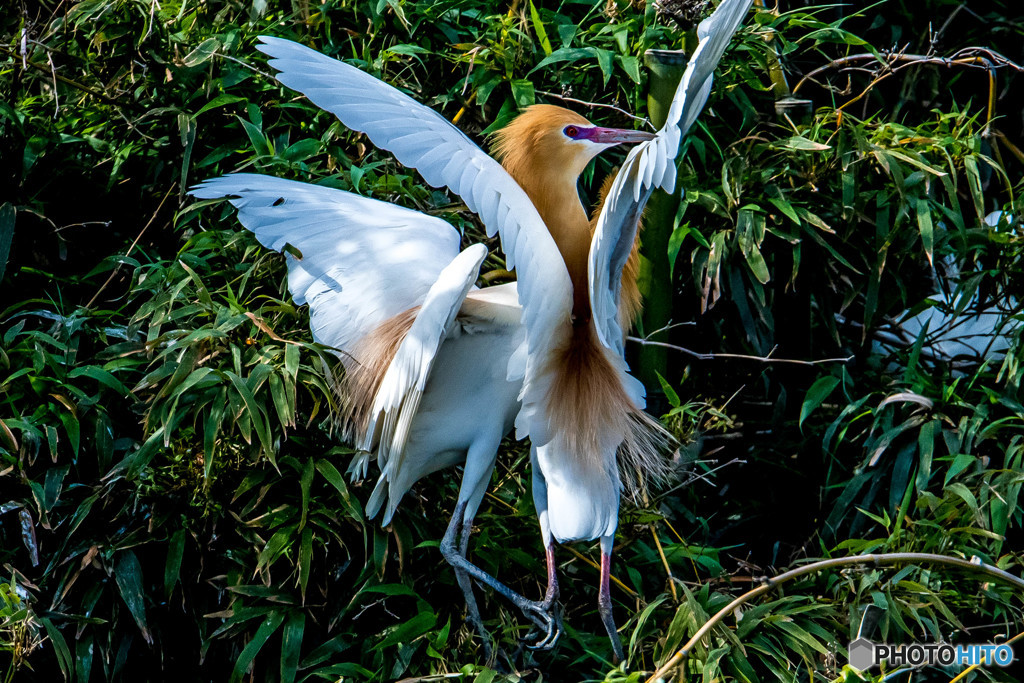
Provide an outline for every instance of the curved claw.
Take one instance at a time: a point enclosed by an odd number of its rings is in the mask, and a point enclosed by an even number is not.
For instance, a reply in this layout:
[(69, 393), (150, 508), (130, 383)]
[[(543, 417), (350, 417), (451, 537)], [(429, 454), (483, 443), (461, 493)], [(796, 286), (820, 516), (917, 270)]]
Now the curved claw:
[(531, 649), (550, 649), (560, 636), (562, 628), (560, 610), (556, 604), (557, 586), (549, 589), (548, 594), (543, 601), (530, 601), (498, 580), (471, 563), (465, 557), (465, 543), (461, 546), (456, 545), (456, 539), (463, 527), (463, 514), (467, 503), (463, 501), (458, 504), (441, 543), (441, 552), (454, 569), (467, 600), (467, 616), (480, 635), (490, 656), (489, 645), (489, 637), (480, 620), (476, 607), (476, 602), (469, 584), (469, 578), (488, 586), (520, 608), (525, 616), (532, 622), (538, 632), (539, 640), (532, 644), (526, 643), (533, 631), (521, 643), (521, 647), (525, 646)]
[[(525, 636), (522, 642), (529, 650), (548, 650), (554, 647), (562, 632), (561, 610), (557, 604), (553, 606), (544, 602), (538, 602), (524, 606), (524, 613), (537, 627)], [(530, 638), (536, 638), (532, 643)]]

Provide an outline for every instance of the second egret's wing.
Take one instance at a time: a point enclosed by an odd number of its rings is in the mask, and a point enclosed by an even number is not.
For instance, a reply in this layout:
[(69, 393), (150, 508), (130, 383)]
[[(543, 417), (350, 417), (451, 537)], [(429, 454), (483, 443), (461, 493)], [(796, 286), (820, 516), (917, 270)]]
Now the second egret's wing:
[(287, 253), (290, 290), (297, 304), (309, 303), (314, 340), (345, 351), (387, 319), (419, 304), (444, 267), (458, 254), (460, 235), (451, 225), (438, 218), (340, 190), (256, 174), (232, 174), (205, 181), (191, 190), (192, 196), (202, 199), (227, 197), (238, 210), (238, 219), (266, 247)]
[[(382, 471), (381, 482), (396, 480), (388, 473), (400, 471), (406, 443), (436, 356), (468, 293), (477, 279), (480, 266), (487, 254), (487, 248), (481, 244), (474, 244), (457, 255), (441, 272), (427, 293), (410, 328), (398, 348), (382, 380), (374, 400), (361, 450), (371, 452), (376, 448), (378, 464)], [(382, 492), (375, 492), (367, 511), (372, 516), (379, 510)], [(401, 496), (391, 491), (391, 498), (397, 502)]]
[(558, 248), (528, 196), (505, 170), (444, 117), (365, 72), (292, 41), (263, 36), (259, 49), (269, 55), (281, 83), (306, 95), (313, 102), (336, 115), (344, 125), (366, 134), (375, 145), (393, 153), (402, 164), (415, 169), (433, 186), (450, 188), (480, 217), (489, 235), (499, 233), (508, 268), (516, 270), (529, 351), (523, 394), (523, 420), (521, 424), (534, 440), (545, 442), (547, 426), (536, 406), (543, 402), (547, 387), (533, 380), (544, 372), (549, 356), (562, 343), (571, 318), (572, 284)]
[(622, 271), (634, 242), (643, 209), (655, 188), (660, 186), (670, 193), (674, 188), (676, 169), (675, 160), (682, 137), (690, 128), (706, 102), (711, 89), (713, 72), (737, 28), (751, 5), (753, 0), (723, 0), (713, 13), (698, 25), (699, 43), (690, 58), (672, 101), (665, 124), (653, 139), (633, 148), (615, 178), (599, 217), (590, 248), (588, 271), (591, 307), (601, 344), (621, 355), (623, 350), (623, 335), (618, 316)]

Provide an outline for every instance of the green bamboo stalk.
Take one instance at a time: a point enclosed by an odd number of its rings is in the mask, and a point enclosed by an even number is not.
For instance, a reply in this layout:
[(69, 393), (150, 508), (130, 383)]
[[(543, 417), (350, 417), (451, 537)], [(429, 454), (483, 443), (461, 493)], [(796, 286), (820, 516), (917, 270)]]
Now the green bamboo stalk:
[[(668, 247), (680, 198), (679, 184), (671, 195), (660, 189), (655, 191), (648, 203), (644, 215), (644, 230), (642, 234), (640, 288), (644, 303), (641, 319), (641, 328), (644, 336), (655, 341), (668, 342), (668, 335), (662, 330), (669, 325), (672, 315), (672, 291), (671, 270), (668, 258)], [(648, 115), (655, 127), (661, 128), (665, 122), (675, 91), (688, 60), (687, 50), (648, 50), (644, 56), (646, 65), (650, 72), (648, 100)], [(666, 375), (668, 349), (654, 345), (643, 345), (639, 351), (635, 371), (647, 390), (649, 408), (655, 413), (662, 412), (664, 397), (657, 374)], [(695, 29), (687, 33), (686, 46), (696, 42)]]
[[(765, 39), (772, 47), (768, 54), (768, 72), (773, 85), (773, 93), (775, 97), (775, 110), (776, 116), (780, 123), (788, 122), (792, 125), (807, 123), (811, 117), (813, 104), (811, 100), (803, 99), (794, 97), (786, 76), (784, 68), (776, 47), (775, 31), (768, 31)], [(755, 0), (754, 4), (760, 11), (771, 12), (774, 16), (778, 16), (778, 8), (771, 10), (766, 9), (763, 0)]]

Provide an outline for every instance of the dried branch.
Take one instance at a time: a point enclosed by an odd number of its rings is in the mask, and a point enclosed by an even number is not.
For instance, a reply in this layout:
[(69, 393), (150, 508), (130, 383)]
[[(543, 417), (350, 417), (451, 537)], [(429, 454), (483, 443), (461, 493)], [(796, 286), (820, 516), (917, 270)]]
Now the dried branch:
[[(860, 94), (836, 108), (840, 111), (862, 99), (878, 84), (903, 69), (913, 66), (930, 64), (985, 69), (988, 74), (988, 95), (985, 127), (988, 128), (995, 115), (996, 93), (996, 69), (1005, 68), (1024, 73), (1024, 68), (1001, 54), (987, 48), (973, 47), (960, 49), (950, 57), (938, 57), (930, 54), (924, 55), (882, 51), (878, 54), (866, 53), (839, 58), (813, 70), (804, 76), (793, 89), (794, 94), (807, 80), (813, 80), (816, 75), (831, 69), (848, 70), (863, 70), (849, 66), (857, 62), (870, 61), (880, 62), (879, 68), (872, 72), (876, 76)], [(901, 66), (892, 66), (901, 62)]]
[(666, 556), (655, 526), (654, 524), (650, 524), (649, 528), (668, 579), (668, 584), (672, 593), (673, 601), (677, 603), (679, 599), (676, 584), (677, 580), (672, 573), (670, 564)]
[(16, 59), (20, 56), (24, 64), (44, 73), (51, 74), (55, 80), (62, 82), (75, 88), (119, 107), (125, 106), (125, 104), (99, 91), (93, 89), (83, 84), (56, 73), (49, 66), (36, 63), (29, 60), (25, 57), (0, 45), (0, 52)]
[(564, 101), (582, 105), (591, 108), (606, 108), (611, 109), (629, 118), (643, 123), (653, 130), (656, 130), (652, 123), (646, 118), (634, 115), (616, 106), (608, 104), (590, 102), (546, 91), (537, 90), (536, 93), (542, 95), (555, 98)]
[(793, 89), (794, 94), (809, 80), (813, 80), (818, 74), (834, 69), (843, 70), (852, 64), (865, 61), (881, 62), (879, 66), (886, 68), (897, 62), (907, 62), (906, 66), (913, 64), (930, 64), (952, 66), (961, 66), (986, 69), (1008, 68), (1020, 72), (1024, 72), (1024, 68), (1001, 54), (985, 48), (969, 47), (960, 50), (951, 57), (946, 58), (929, 55), (898, 53), (882, 51), (878, 54), (868, 53), (858, 54), (836, 59), (807, 73)]
[(701, 353), (676, 345), (663, 342), (659, 342), (632, 336), (627, 336), (628, 341), (666, 348), (684, 353), (698, 360), (716, 360), (729, 359), (750, 360), (765, 363), (792, 364), (806, 366), (813, 366), (828, 363), (847, 363), (855, 359), (853, 355), (843, 358), (830, 358), (808, 361), (795, 359), (773, 358), (769, 357), (778, 346), (774, 347), (767, 357), (727, 353)]
[[(125, 254), (126, 257), (134, 250), (142, 236), (154, 221), (168, 198), (176, 187), (176, 183), (172, 183), (160, 202), (158, 206), (147, 222), (131, 244)], [(112, 281), (120, 271), (122, 263), (118, 263), (112, 271), (106, 281), (101, 286), (85, 306), (84, 309), (90, 309), (105, 289)]]
[(975, 555), (971, 560), (929, 553), (884, 553), (862, 555), (817, 561), (788, 571), (773, 578), (763, 577), (759, 586), (739, 596), (721, 609), (706, 622), (689, 641), (647, 679), (646, 683), (663, 683), (667, 678), (668, 673), (682, 662), (696, 645), (720, 622), (740, 606), (782, 584), (805, 575), (832, 568), (863, 564), (890, 565), (913, 563), (922, 563), (951, 566), (985, 574), (1008, 583), (1024, 591), (1024, 579), (984, 562)]
[(674, 492), (686, 487), (699, 480), (703, 481), (714, 488), (716, 484), (706, 477), (732, 465), (747, 464), (745, 459), (734, 458), (727, 462), (720, 464), (713, 468), (705, 472), (700, 472), (692, 471), (688, 473), (688, 478), (684, 481), (677, 484), (671, 488), (658, 494), (655, 500), (656, 504)]

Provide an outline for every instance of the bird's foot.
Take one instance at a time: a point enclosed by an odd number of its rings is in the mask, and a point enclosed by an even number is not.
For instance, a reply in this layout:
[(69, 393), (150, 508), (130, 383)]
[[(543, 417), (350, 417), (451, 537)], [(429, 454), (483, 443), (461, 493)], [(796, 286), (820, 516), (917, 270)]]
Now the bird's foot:
[(526, 617), (534, 623), (535, 627), (523, 638), (522, 643), (525, 647), (531, 650), (549, 650), (554, 647), (562, 632), (562, 619), (561, 608), (556, 602), (544, 600), (546, 601), (530, 602), (521, 606)]

